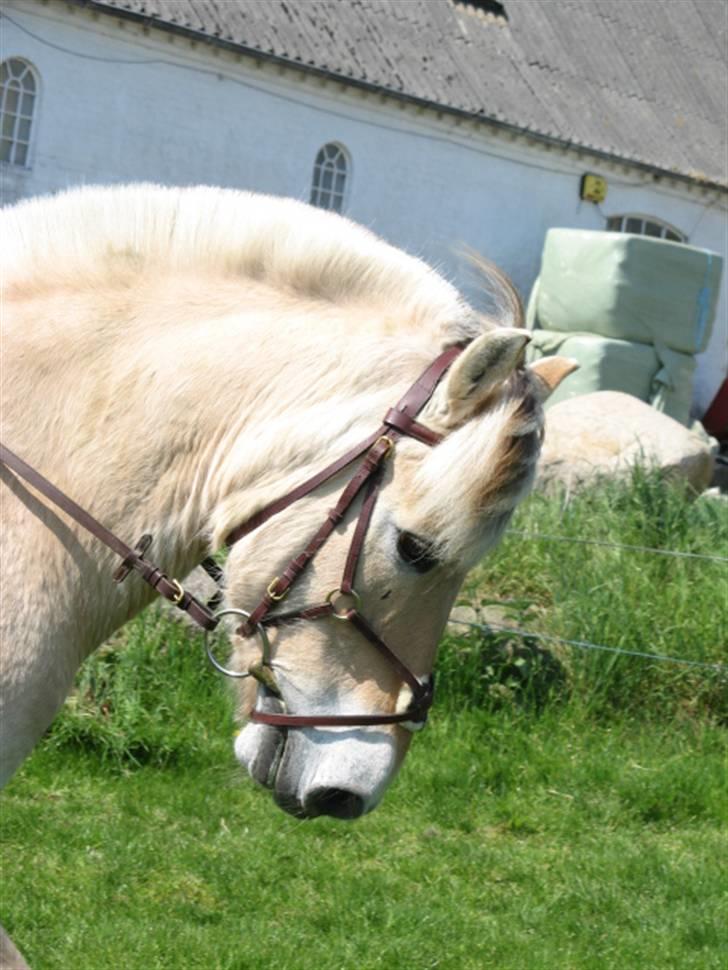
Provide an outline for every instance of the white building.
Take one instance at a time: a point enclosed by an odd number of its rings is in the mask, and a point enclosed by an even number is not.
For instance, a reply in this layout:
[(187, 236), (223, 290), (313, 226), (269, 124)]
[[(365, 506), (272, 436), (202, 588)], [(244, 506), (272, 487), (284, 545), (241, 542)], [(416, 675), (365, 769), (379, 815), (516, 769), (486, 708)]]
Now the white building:
[[(609, 218), (638, 216), (696, 246), (719, 252), (728, 264), (726, 124), (727, 95), (726, 52), (718, 31), (726, 9), (712, 0), (648, 0), (639, 4), (576, 0), (566, 3), (423, 0), (3, 0), (0, 24), (5, 100), (1, 169), (4, 202), (77, 185), (144, 180), (173, 184), (207, 183), (286, 195), (336, 208), (398, 245), (444, 268), (467, 292), (469, 280), (456, 252), (471, 246), (505, 269), (526, 296), (538, 271), (545, 231), (553, 226), (605, 229)], [(697, 414), (704, 412), (728, 371), (728, 271), (726, 267), (711, 344), (699, 360), (694, 393)], [(583, 174), (595, 173), (607, 179), (607, 199), (600, 205), (579, 199)]]

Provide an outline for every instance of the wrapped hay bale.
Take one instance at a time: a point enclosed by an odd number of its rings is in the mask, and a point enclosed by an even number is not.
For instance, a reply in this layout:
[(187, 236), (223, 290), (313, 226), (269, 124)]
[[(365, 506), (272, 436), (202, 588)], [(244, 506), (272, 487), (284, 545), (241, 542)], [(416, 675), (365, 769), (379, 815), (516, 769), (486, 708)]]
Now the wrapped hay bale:
[(550, 229), (546, 235), (540, 275), (529, 308), (529, 326), (551, 331), (594, 333), (603, 337), (645, 344), (662, 343), (666, 348), (685, 354), (698, 354), (706, 348), (714, 319), (722, 268), (722, 259), (718, 254), (670, 241), (632, 234), (568, 229)]
[(529, 349), (532, 359), (557, 354), (577, 360), (580, 367), (565, 379), (547, 401), (547, 408), (561, 401), (600, 390), (615, 390), (630, 394), (645, 402), (650, 399), (654, 379), (660, 367), (659, 359), (654, 347), (611, 338), (606, 338), (587, 333), (566, 333), (538, 330), (533, 332)]
[(565, 379), (547, 401), (546, 407), (550, 408), (562, 401), (601, 390), (622, 391), (650, 404), (658, 410), (685, 425), (689, 423), (695, 360), (692, 356), (671, 350), (660, 343), (656, 346), (597, 336), (592, 333), (568, 333), (540, 330), (534, 330), (528, 353), (531, 360), (555, 354), (573, 358), (579, 362), (579, 369)]

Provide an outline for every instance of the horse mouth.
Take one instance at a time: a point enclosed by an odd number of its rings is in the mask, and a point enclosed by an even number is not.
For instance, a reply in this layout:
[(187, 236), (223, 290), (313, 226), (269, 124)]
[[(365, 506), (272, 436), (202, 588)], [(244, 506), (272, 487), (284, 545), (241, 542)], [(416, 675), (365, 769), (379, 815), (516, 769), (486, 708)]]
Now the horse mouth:
[[(254, 752), (245, 747), (237, 752), (238, 757), (243, 763), (252, 779), (272, 792), (275, 788), (278, 771), (284, 755), (288, 731), (277, 726), (258, 724), (255, 730), (256, 735)], [(263, 685), (258, 691), (256, 706), (259, 711), (267, 713), (283, 713), (283, 702)]]

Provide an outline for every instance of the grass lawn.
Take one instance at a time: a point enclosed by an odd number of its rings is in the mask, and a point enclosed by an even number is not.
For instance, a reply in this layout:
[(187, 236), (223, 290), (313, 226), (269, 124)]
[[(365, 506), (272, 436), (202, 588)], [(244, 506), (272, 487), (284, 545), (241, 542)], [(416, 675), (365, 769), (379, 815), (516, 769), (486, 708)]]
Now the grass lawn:
[[(550, 693), (537, 689), (538, 664), (503, 659), (511, 641), (481, 634), (448, 635), (443, 647), (438, 699), (428, 729), (416, 737), (402, 773), (377, 811), (355, 823), (287, 818), (233, 763), (230, 701), (183, 628), (151, 609), (85, 665), (74, 698), (0, 799), (0, 918), (35, 970), (186, 970), (349, 970), (480, 970), (668, 970), (721, 970), (728, 965), (728, 714), (724, 673), (588, 652), (561, 655), (566, 680)], [(514, 535), (470, 580), (463, 596), (470, 604), (497, 599), (530, 629), (713, 662), (725, 662), (728, 569), (724, 564), (628, 555), (624, 551), (526, 541)], [(514, 528), (728, 555), (728, 517), (722, 508), (684, 502), (681, 496), (645, 477), (627, 489), (593, 493), (568, 505), (537, 499), (521, 512)]]
[(378, 811), (351, 826), (324, 818), (301, 823), (278, 812), (267, 797), (230, 770), (219, 744), (209, 764), (187, 769), (146, 767), (125, 774), (107, 770), (95, 757), (42, 749), (8, 788), (2, 822), (4, 868), (3, 919), (36, 970), (124, 968), (291, 968), (514, 968), (725, 968), (728, 958), (725, 738), (721, 730), (685, 724), (659, 727), (619, 721), (600, 728), (568, 718), (470, 712), (458, 718), (444, 712), (417, 742), (398, 782)]

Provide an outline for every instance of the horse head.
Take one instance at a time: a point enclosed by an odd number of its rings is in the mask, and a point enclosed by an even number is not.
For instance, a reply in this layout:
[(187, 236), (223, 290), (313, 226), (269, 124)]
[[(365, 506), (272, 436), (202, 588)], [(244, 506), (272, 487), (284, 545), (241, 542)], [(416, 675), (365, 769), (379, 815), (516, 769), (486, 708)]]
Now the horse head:
[[(356, 589), (344, 589), (340, 578), (359, 522), (355, 508), (339, 523), (290, 591), (281, 623), (275, 622), (282, 608), (272, 582), (263, 612), (273, 622), (265, 628), (267, 679), (258, 675), (257, 692), (244, 685), (239, 698), (242, 712), (267, 712), (271, 723), (250, 722), (236, 738), (236, 755), (255, 780), (271, 789), (279, 806), (300, 818), (323, 814), (350, 819), (374, 809), (400, 766), (420, 721), (404, 719), (414, 697), (405, 673), (415, 674), (414, 688), (431, 683), (438, 642), (457, 593), (468, 570), (499, 540), (515, 507), (531, 488), (543, 435), (542, 402), (574, 365), (556, 357), (526, 367), (523, 358), (529, 334), (520, 329), (503, 327), (481, 334), (458, 356), (419, 414), (419, 423), (432, 434), (434, 447), (416, 437), (400, 437), (383, 465), (376, 504), (357, 557)], [(261, 598), (260, 574), (277, 578), (326, 514), (341, 480), (336, 480), (284, 509), (233, 548), (227, 564), (227, 595), (230, 606), (248, 609)], [(237, 637), (232, 664), (239, 670), (260, 668), (255, 639)], [(373, 648), (368, 632), (386, 644), (384, 653)], [(363, 712), (362, 722), (383, 714), (382, 723), (356, 723)], [(354, 614), (366, 616), (364, 629), (352, 621)], [(324, 604), (310, 623), (311, 604)], [(401, 716), (397, 723), (385, 723), (392, 714)], [(255, 561), (255, 575), (247, 566)]]

